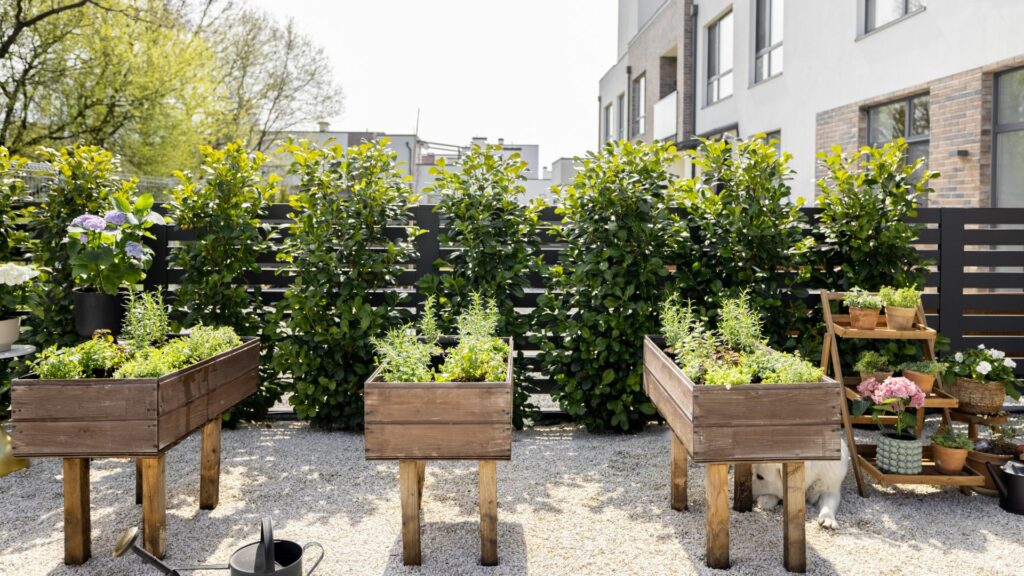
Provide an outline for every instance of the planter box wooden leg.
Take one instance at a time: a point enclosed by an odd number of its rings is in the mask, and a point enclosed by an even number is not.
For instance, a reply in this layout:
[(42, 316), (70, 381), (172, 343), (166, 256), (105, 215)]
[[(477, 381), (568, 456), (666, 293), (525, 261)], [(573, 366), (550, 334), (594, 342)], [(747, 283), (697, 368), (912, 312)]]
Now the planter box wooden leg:
[(64, 458), (63, 463), (64, 503), (64, 513), (65, 565), (81, 565), (91, 557), (91, 530), (89, 472), (90, 460), (83, 458)]
[(496, 462), (491, 459), (479, 462), (480, 531), (481, 543), (481, 564), (485, 566), (498, 566), (497, 539), (497, 489)]
[(399, 465), (399, 476), (402, 519), (403, 564), (408, 565), (421, 565), (419, 506), (419, 464), (413, 460), (400, 460)]
[(166, 488), (165, 484), (166, 474), (165, 454), (154, 457), (141, 458), (143, 478), (143, 538), (145, 549), (155, 556), (162, 559), (166, 553)]
[(706, 469), (706, 491), (708, 504), (706, 514), (706, 563), (709, 568), (726, 569), (730, 567), (729, 554), (729, 523), (728, 464), (707, 464)]
[(201, 445), (200, 509), (207, 510), (212, 510), (216, 508), (219, 502), (219, 487), (222, 419), (219, 415), (203, 427)]
[(788, 571), (801, 573), (806, 572), (805, 511), (805, 495), (804, 462), (799, 462), (784, 463), (783, 478), (784, 505), (783, 516), (784, 556), (784, 566)]
[(137, 505), (141, 505), (143, 501), (142, 469), (142, 465), (140, 459), (135, 459), (135, 501)]
[(733, 510), (740, 512), (748, 512), (752, 510), (753, 505), (752, 482), (752, 464), (734, 464), (734, 497)]
[(425, 476), (426, 460), (417, 460), (418, 494), (418, 506), (422, 509), (422, 501), (425, 482)]
[(688, 484), (688, 457), (685, 445), (678, 438), (675, 433), (671, 433), (671, 453), (670, 468), (671, 472), (670, 493), (670, 505), (673, 510), (684, 511), (688, 508), (687, 482)]

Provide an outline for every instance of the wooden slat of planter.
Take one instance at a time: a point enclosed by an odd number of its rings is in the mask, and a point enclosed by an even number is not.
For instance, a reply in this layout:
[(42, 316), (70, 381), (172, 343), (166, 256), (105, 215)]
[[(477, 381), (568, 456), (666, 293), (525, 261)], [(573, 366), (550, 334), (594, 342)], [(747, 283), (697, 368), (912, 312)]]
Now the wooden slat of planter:
[(12, 388), (12, 414), (18, 421), (35, 420), (60, 421), (143, 420), (155, 417), (157, 410), (156, 380), (136, 382), (130, 381), (98, 384), (80, 380), (51, 384), (33, 383), (25, 385), (17, 385)]
[(234, 379), (214, 387), (211, 385), (209, 394), (207, 398), (207, 420), (213, 419), (256, 392), (259, 388), (258, 349), (255, 360), (249, 359), (250, 365), (254, 367), (241, 374), (235, 373)]
[(693, 420), (693, 384), (689, 379), (668, 355), (663, 352), (659, 344), (650, 338), (645, 336), (644, 345), (644, 366), (661, 385), (664, 391), (681, 409), (685, 414), (687, 418)]
[(16, 456), (36, 457), (47, 456), (77, 456), (81, 455), (93, 457), (144, 454), (154, 454), (157, 450), (157, 426), (153, 420), (132, 420), (128, 421), (66, 422), (17, 422), (12, 425), (12, 437)]
[(161, 415), (158, 422), (159, 430), (158, 434), (159, 440), (159, 447), (161, 451), (165, 450), (187, 436), (193, 431), (204, 425), (209, 420), (208, 401), (208, 397), (204, 395), (183, 406)]
[(669, 426), (687, 448), (693, 449), (693, 424), (677, 401), (666, 391), (664, 387), (650, 371), (645, 368), (645, 391)]
[[(509, 423), (512, 390), (503, 384), (479, 384), (465, 383), (457, 387), (442, 387), (432, 383), (404, 385), (370, 383), (364, 392), (365, 419), (368, 424), (409, 423)], [(430, 406), (431, 410), (424, 410), (424, 406)]]
[(509, 460), (511, 456), (511, 444), (512, 432), (511, 423), (489, 424), (376, 424), (367, 422), (365, 428), (365, 458), (371, 459), (454, 459), (495, 460)]
[(790, 425), (811, 424), (830, 424), (838, 426), (840, 422), (839, 396), (834, 385), (810, 383), (794, 386), (782, 384), (750, 385), (737, 386), (732, 388), (701, 386), (694, 390), (695, 398), (693, 419), (696, 426), (759, 426), (778, 424), (780, 414), (785, 414), (785, 421)]
[(841, 427), (837, 424), (820, 425), (721, 427), (694, 427), (693, 462), (774, 461), (821, 460), (836, 460), (840, 459)]
[(193, 403), (200, 398), (204, 398), (209, 389), (208, 376), (209, 371), (207, 366), (197, 364), (189, 368), (161, 378), (158, 385), (160, 398), (160, 412), (161, 416), (172, 412), (180, 408)]
[(254, 341), (243, 346), (217, 362), (210, 364), (208, 373), (209, 385), (209, 390), (213, 390), (236, 379), (241, 371), (252, 366), (258, 366), (260, 350), (259, 341)]

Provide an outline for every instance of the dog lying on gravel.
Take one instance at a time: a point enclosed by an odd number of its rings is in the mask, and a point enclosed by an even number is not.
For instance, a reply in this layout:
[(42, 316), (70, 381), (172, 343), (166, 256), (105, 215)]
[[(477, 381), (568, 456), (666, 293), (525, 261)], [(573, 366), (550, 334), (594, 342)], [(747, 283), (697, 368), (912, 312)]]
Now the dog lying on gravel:
[[(841, 459), (837, 461), (805, 461), (805, 482), (807, 503), (819, 506), (818, 523), (825, 528), (832, 529), (839, 528), (835, 515), (841, 500), (841, 486), (849, 468), (850, 458), (845, 440), (841, 442), (842, 449)], [(782, 500), (783, 496), (782, 464), (757, 464), (752, 467), (753, 472), (752, 491), (759, 508), (766, 510), (774, 509)]]

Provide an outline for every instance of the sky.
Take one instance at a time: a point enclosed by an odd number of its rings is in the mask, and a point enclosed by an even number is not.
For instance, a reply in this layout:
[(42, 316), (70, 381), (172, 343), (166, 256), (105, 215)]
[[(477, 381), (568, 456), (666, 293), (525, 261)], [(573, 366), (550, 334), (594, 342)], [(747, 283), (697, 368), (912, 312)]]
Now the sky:
[(346, 95), (342, 115), (330, 119), (332, 131), (371, 131), (404, 134), (416, 132), (419, 111), (418, 135), (426, 141), (466, 145), (474, 135), (517, 144), (540, 144), (541, 165), (548, 166), (557, 158), (580, 155), (596, 147), (598, 136), (598, 81), (615, 62), (617, 1), (613, 0), (332, 0), (253, 0), (257, 4), (282, 19), (292, 16), (300, 29), (325, 48), (333, 64), (336, 79)]

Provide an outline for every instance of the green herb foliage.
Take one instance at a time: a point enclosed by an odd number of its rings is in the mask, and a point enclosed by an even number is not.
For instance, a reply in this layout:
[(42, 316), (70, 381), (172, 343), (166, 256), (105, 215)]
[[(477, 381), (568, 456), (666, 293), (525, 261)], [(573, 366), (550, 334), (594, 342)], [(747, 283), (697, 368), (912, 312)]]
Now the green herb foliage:
[(161, 292), (140, 292), (132, 290), (128, 292), (128, 300), (122, 324), (121, 338), (126, 342), (129, 349), (134, 352), (153, 345), (158, 345), (164, 341), (171, 330), (167, 311)]
[(926, 361), (915, 361), (905, 363), (901, 366), (901, 370), (908, 370), (930, 375), (940, 376), (946, 371), (946, 364), (940, 362)]
[(896, 288), (889, 286), (885, 286), (880, 289), (879, 296), (886, 307), (911, 308), (917, 308), (921, 301), (920, 292), (913, 287), (901, 288)]
[(492, 382), (506, 380), (507, 360), (510, 351), (507, 342), (496, 335), (501, 316), (493, 300), (487, 300), (475, 293), (470, 295), (468, 306), (458, 318), (459, 341), (455, 346), (445, 351), (445, 359), (437, 375), (437, 380), (443, 382), (476, 382), (483, 381)]
[(974, 449), (975, 443), (964, 433), (958, 433), (947, 427), (943, 427), (930, 437), (933, 444), (951, 449), (970, 450)]
[(882, 306), (882, 300), (879, 295), (872, 293), (855, 286), (845, 293), (843, 301), (845, 305), (851, 308), (876, 309), (880, 310)]
[(863, 373), (886, 372), (893, 371), (894, 367), (890, 359), (883, 354), (878, 352), (868, 351), (860, 355), (854, 367), (855, 371)]
[(384, 337), (372, 339), (377, 355), (377, 361), (382, 367), (380, 379), (387, 382), (429, 382), (435, 380), (432, 368), (432, 358), (441, 351), (434, 341), (422, 338), (411, 327), (397, 327), (389, 330)]
[(81, 368), (83, 375), (88, 378), (103, 377), (125, 362), (128, 356), (126, 350), (117, 344), (113, 337), (108, 334), (97, 334), (92, 339), (77, 346), (73, 349), (78, 364)]
[(360, 429), (363, 422), (362, 385), (373, 369), (374, 351), (367, 343), (403, 322), (405, 293), (385, 289), (397, 285), (403, 262), (415, 257), (414, 237), (420, 232), (412, 227), (405, 238), (393, 239), (388, 234), (389, 223), (408, 224), (408, 206), (416, 199), (396, 163), (396, 155), (383, 140), (342, 149), (339, 145), (320, 149), (303, 142), (284, 146), (295, 159), (291, 170), (301, 178), (300, 193), (291, 198), (294, 224), (279, 256), (294, 270), (295, 278), (279, 305), (273, 322), (282, 326), (274, 358), (275, 369), (292, 377), (291, 403), (299, 417), (323, 428)]

